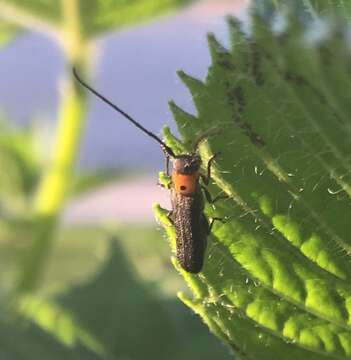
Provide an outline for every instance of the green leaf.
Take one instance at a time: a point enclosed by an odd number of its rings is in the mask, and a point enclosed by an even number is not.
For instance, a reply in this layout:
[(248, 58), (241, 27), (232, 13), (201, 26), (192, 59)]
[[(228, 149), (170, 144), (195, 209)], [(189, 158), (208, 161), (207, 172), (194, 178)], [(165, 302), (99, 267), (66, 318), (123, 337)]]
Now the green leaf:
[[(50, 22), (54, 22), (59, 23), (60, 19), (62, 15), (62, 1), (44, 0), (30, 0), (26, 1), (14, 0), (1, 0), (0, 7), (3, 12), (3, 16), (7, 17), (11, 15), (13, 16), (17, 15), (28, 16), (37, 16), (41, 19)], [(14, 23), (17, 19), (13, 19)]]
[[(24, 322), (18, 321), (15, 325), (13, 320), (1, 319), (0, 322), (0, 358), (8, 360), (35, 360), (40, 359), (63, 360), (97, 360), (102, 358), (100, 357), (80, 343), (69, 347), (62, 344), (34, 324), (28, 321)], [(61, 326), (65, 324), (61, 323)]]
[(65, 312), (70, 314), (71, 320), (87, 333), (99, 344), (103, 347), (105, 354), (111, 355), (113, 359), (122, 359), (126, 358), (135, 359), (189, 359), (194, 358), (209, 359), (224, 359), (228, 358), (218, 345), (209, 338), (206, 333), (201, 331), (199, 322), (188, 315), (173, 299), (162, 297), (157, 287), (141, 281), (125, 254), (123, 249), (114, 238), (109, 251), (109, 257), (98, 272), (86, 283), (75, 286), (58, 297), (56, 301)]
[(4, 46), (9, 42), (10, 42), (12, 38), (16, 35), (17, 31), (17, 29), (15, 26), (1, 22), (0, 25), (0, 46)]
[[(273, 31), (269, 23), (253, 12), (251, 34), (245, 34), (237, 20), (229, 19), (231, 49), (224, 48), (213, 35), (208, 36), (212, 63), (204, 83), (181, 72), (179, 74), (191, 93), (197, 110), (195, 117), (172, 105), (173, 114), (185, 142), (191, 142), (212, 128), (220, 130), (219, 134), (209, 134), (207, 141), (199, 147), (204, 169), (211, 154), (221, 152), (212, 171), (213, 184), (209, 187), (213, 195), (224, 191), (229, 198), (206, 208), (205, 212), (208, 217), (217, 217), (228, 220), (224, 224), (216, 223), (210, 237), (204, 268), (200, 275), (191, 275), (178, 268), (195, 296), (191, 301), (181, 294), (181, 299), (198, 313), (214, 333), (229, 344), (242, 358), (259, 359), (341, 359), (351, 357), (351, 278), (349, 229), (351, 184), (351, 111), (349, 98), (351, 77), (348, 65), (351, 60), (348, 45), (348, 29), (344, 21), (325, 21), (326, 31), (324, 37), (316, 39), (312, 36), (315, 31), (313, 23), (299, 23), (292, 15), (284, 30)], [(167, 230), (174, 250), (175, 234), (164, 211), (156, 207), (156, 214)]]
[(123, 0), (98, 0), (90, 1), (89, 6), (87, 6), (85, 1), (81, 0), (80, 5), (82, 10), (84, 29), (89, 36), (98, 34), (102, 32), (109, 31), (131, 25), (140, 23), (176, 9), (189, 3), (192, 1), (186, 0), (131, 0), (127, 1)]
[(97, 354), (104, 355), (104, 350), (102, 345), (88, 333), (83, 329), (77, 325), (71, 315), (59, 306), (53, 302), (28, 295), (21, 298), (17, 304), (19, 313), (27, 319), (30, 319), (48, 333), (53, 335), (59, 342), (69, 347), (73, 347), (80, 343), (83, 344), (93, 352)]
[(21, 209), (23, 211), (27, 201), (32, 194), (38, 181), (40, 173), (40, 162), (34, 147), (35, 135), (33, 131), (29, 129), (23, 130), (16, 129), (9, 126), (9, 120), (0, 120), (0, 162), (1, 168), (7, 170), (0, 173), (0, 204), (8, 209), (12, 211)]
[[(296, 10), (301, 10), (301, 14), (308, 14), (316, 19), (319, 15), (326, 16), (331, 15), (331, 14), (344, 17), (350, 19), (351, 13), (351, 5), (349, 1), (339, 0), (327, 0), (323, 1), (315, 0), (291, 0), (287, 1), (277, 0), (271, 0), (271, 3), (275, 5), (278, 9), (282, 10), (286, 10), (287, 5), (294, 8)], [(256, 0), (254, 0), (256, 4), (260, 3)]]
[(74, 22), (78, 23), (84, 37), (89, 38), (105, 32), (140, 23), (176, 9), (191, 2), (191, 0), (132, 0), (128, 1), (122, 0), (65, 0), (61, 1), (49, 0), (22, 1), (20, 0), (0, 0), (0, 18), (11, 24), (13, 23), (23, 27), (35, 27), (44, 31), (50, 29), (58, 34), (59, 28), (73, 25), (73, 23), (69, 20), (75, 18)]

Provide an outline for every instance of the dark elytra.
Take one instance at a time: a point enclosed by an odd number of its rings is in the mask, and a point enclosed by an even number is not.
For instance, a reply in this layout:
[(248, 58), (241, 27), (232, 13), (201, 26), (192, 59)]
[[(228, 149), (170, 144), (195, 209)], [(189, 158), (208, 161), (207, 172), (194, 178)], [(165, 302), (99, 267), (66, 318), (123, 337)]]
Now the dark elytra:
[[(173, 185), (170, 192), (171, 196), (172, 210), (170, 218), (174, 225), (176, 233), (176, 252), (177, 260), (184, 270), (191, 273), (196, 273), (200, 272), (203, 266), (203, 262), (206, 246), (208, 231), (208, 224), (206, 219), (203, 214), (203, 198), (201, 189), (197, 179), (195, 190), (192, 194), (185, 195), (179, 192), (177, 192)], [(192, 175), (198, 173), (200, 167), (201, 161), (199, 156), (195, 154), (184, 154), (178, 156), (173, 162), (173, 171), (180, 174), (187, 175), (191, 178)], [(180, 190), (186, 190), (186, 186), (180, 186)]]
[(171, 219), (175, 227), (176, 235), (176, 252), (177, 260), (184, 270), (191, 273), (197, 273), (202, 270), (205, 252), (207, 243), (208, 229), (209, 228), (207, 220), (203, 214), (203, 199), (201, 191), (198, 186), (195, 196), (185, 196), (171, 189), (171, 194), (172, 210)]

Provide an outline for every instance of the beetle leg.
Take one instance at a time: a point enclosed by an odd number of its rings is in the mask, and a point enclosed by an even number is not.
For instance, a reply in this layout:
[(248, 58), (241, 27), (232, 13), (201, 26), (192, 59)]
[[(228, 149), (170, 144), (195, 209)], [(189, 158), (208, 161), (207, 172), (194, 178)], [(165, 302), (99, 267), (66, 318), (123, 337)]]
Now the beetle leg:
[(202, 189), (205, 195), (205, 197), (207, 201), (209, 204), (213, 204), (219, 200), (228, 199), (229, 197), (228, 195), (224, 194), (219, 194), (213, 198), (212, 197), (208, 190), (205, 186), (201, 186)]
[(222, 129), (213, 128), (205, 132), (198, 137), (195, 142), (193, 146), (194, 151), (197, 151), (200, 145), (203, 141), (207, 140), (209, 136), (213, 136), (222, 133)]
[(202, 216), (202, 225), (205, 230), (207, 235), (211, 234), (210, 233), (210, 225), (205, 215), (203, 213)]
[(209, 226), (209, 234), (211, 231), (213, 226), (216, 221), (219, 221), (224, 224), (226, 223), (226, 220), (218, 217), (215, 217), (211, 219)]
[(213, 202), (212, 196), (211, 195), (208, 190), (205, 186), (201, 185), (201, 187), (204, 193), (206, 199), (208, 203), (212, 204)]
[(221, 152), (217, 152), (210, 158), (207, 164), (207, 174), (205, 175), (201, 174), (200, 177), (201, 175), (202, 180), (206, 186), (209, 184), (211, 177), (211, 169), (212, 163), (215, 159), (220, 153)]
[(169, 156), (166, 156), (165, 159), (165, 164), (166, 174), (169, 178)]
[(167, 217), (171, 224), (174, 226), (174, 217), (173, 210), (169, 210), (167, 214)]
[(229, 198), (229, 196), (225, 194), (221, 194), (223, 193), (219, 194), (213, 198), (211, 204), (213, 204), (217, 202), (219, 200), (224, 200)]

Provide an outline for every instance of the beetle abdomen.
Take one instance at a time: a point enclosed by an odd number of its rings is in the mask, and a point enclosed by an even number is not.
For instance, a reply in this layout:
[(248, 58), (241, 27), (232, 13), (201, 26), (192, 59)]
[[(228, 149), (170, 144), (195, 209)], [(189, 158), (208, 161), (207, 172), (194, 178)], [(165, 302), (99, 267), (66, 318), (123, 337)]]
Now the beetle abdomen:
[(196, 273), (200, 272), (202, 268), (206, 246), (206, 238), (207, 234), (204, 227), (203, 220), (203, 205), (201, 192), (197, 191), (193, 196), (186, 196), (176, 192), (175, 190), (171, 192), (172, 199), (173, 215), (173, 219), (176, 232), (176, 241), (177, 259), (180, 264), (187, 272)]

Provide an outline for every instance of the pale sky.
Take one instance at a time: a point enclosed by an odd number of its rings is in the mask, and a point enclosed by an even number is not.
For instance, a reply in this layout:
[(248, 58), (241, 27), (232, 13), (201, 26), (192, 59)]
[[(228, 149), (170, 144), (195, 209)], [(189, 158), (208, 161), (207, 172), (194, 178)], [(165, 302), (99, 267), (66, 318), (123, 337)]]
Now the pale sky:
[[(240, 14), (247, 1), (223, 0), (201, 1), (190, 8), (171, 16), (109, 35), (101, 41), (98, 47), (97, 66), (94, 77), (94, 86), (130, 113), (146, 126), (158, 134), (164, 124), (174, 126), (167, 104), (168, 99), (173, 99), (186, 110), (194, 111), (190, 95), (176, 76), (176, 70), (181, 69), (194, 76), (204, 79), (209, 62), (209, 57), (206, 41), (206, 33), (212, 30), (223, 43), (227, 44), (227, 32), (224, 16), (228, 14)], [(51, 129), (55, 128), (57, 103), (59, 98), (58, 81), (65, 70), (65, 63), (60, 50), (54, 42), (40, 34), (32, 32), (21, 36), (1, 51), (0, 62), (0, 109), (17, 123), (27, 123), (34, 118), (40, 119), (42, 129)], [(80, 166), (87, 167), (110, 167), (127, 166), (132, 169), (142, 167), (151, 171), (162, 168), (163, 160), (159, 147), (127, 123), (105, 105), (95, 99), (91, 103), (84, 140), (81, 147)]]

